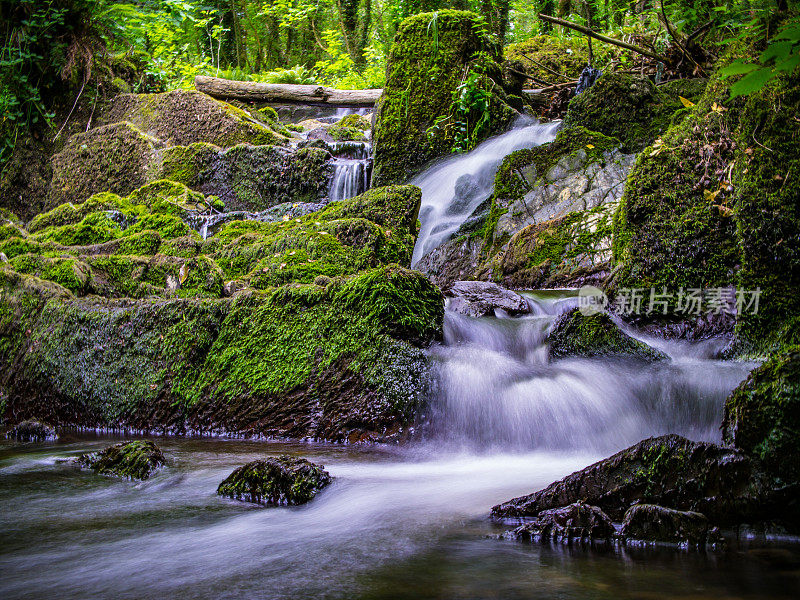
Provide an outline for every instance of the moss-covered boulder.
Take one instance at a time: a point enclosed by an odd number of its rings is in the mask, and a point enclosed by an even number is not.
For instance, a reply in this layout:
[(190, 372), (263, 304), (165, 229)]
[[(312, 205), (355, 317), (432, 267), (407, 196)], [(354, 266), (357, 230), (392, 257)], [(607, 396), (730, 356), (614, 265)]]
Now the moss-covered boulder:
[(510, 61), (518, 61), (526, 73), (540, 82), (538, 87), (542, 87), (541, 82), (557, 82), (562, 81), (554, 72), (575, 81), (589, 62), (588, 48), (583, 38), (559, 38), (548, 35), (542, 35), (506, 46), (505, 51), (505, 58)]
[(123, 442), (106, 448), (100, 452), (82, 455), (75, 461), (81, 466), (92, 470), (99, 474), (138, 480), (145, 480), (149, 478), (160, 468), (166, 464), (166, 460), (162, 452), (155, 443), (149, 440), (138, 440), (127, 442)]
[(305, 504), (314, 498), (318, 492), (331, 482), (331, 476), (323, 467), (305, 459), (286, 455), (282, 455), (271, 459), (253, 461), (234, 470), (219, 486), (217, 491), (219, 495), (248, 502), (277, 506), (288, 505), (288, 506)]
[[(508, 126), (515, 112), (506, 104), (503, 90), (499, 48), (493, 43), (482, 19), (472, 12), (441, 10), (433, 13), (422, 13), (408, 18), (400, 24), (387, 65), (387, 80), (377, 110), (374, 138), (374, 160), (373, 185), (382, 185), (404, 182), (419, 171), (426, 162), (449, 153), (455, 148), (467, 148), (491, 134)], [(486, 102), (471, 110), (461, 110), (458, 105), (459, 87), (464, 80), (466, 70), (470, 88), (480, 91)]]
[(51, 207), (67, 202), (81, 202), (95, 193), (108, 192), (125, 195), (144, 184), (150, 179), (155, 168), (154, 151), (161, 145), (160, 141), (144, 133), (130, 122), (123, 121), (71, 136), (63, 150), (52, 157), (52, 175), (46, 204)]
[[(325, 199), (333, 171), (331, 156), (326, 150), (311, 147), (291, 150), (275, 146), (259, 146), (241, 144), (220, 152), (210, 161), (207, 169), (196, 174), (196, 168), (187, 166), (188, 177), (196, 188), (207, 194), (218, 196), (229, 210), (260, 211), (282, 203), (319, 202)], [(202, 154), (189, 152), (183, 158), (189, 166), (197, 164)], [(173, 162), (164, 172), (173, 172)]]
[(601, 76), (593, 86), (571, 100), (564, 122), (564, 127), (582, 126), (619, 139), (624, 150), (628, 152), (638, 151), (654, 142), (657, 137), (668, 128), (674, 114), (685, 107), (679, 96), (684, 89), (675, 85), (667, 87), (657, 87), (648, 78), (622, 74), (608, 73)]
[[(632, 170), (614, 225), (615, 285), (623, 288), (666, 289), (675, 294), (681, 289), (735, 287), (743, 291), (761, 290), (758, 310), (740, 310), (736, 320), (742, 349), (753, 353), (766, 352), (774, 345), (775, 336), (790, 319), (800, 314), (800, 302), (796, 294), (800, 237), (797, 197), (798, 129), (784, 127), (800, 107), (800, 75), (785, 76), (746, 98), (728, 101), (731, 82), (715, 74), (694, 107), (685, 110), (658, 142), (642, 152)], [(738, 58), (742, 50), (737, 50), (722, 63)]]
[(552, 327), (549, 338), (550, 358), (627, 356), (649, 361), (662, 360), (668, 358), (663, 353), (631, 337), (620, 330), (607, 313), (596, 312), (592, 314), (585, 314), (579, 309), (575, 309), (559, 317)]
[(800, 482), (800, 346), (791, 346), (775, 354), (755, 371), (727, 398), (722, 428), (725, 441), (742, 449), (758, 459), (773, 473), (787, 483)]
[(648, 503), (683, 511), (703, 513), (713, 525), (734, 526), (742, 523), (781, 522), (798, 525), (798, 499), (793, 490), (774, 486), (773, 481), (760, 470), (758, 463), (743, 452), (709, 443), (693, 442), (674, 434), (645, 440), (568, 476), (537, 492), (508, 501), (493, 508), (492, 515), (497, 518), (538, 516), (541, 511), (568, 505), (580, 501), (599, 507), (615, 521), (621, 521), (629, 508), (635, 504)]
[(620, 536), (629, 545), (643, 542), (647, 543), (652, 542), (679, 545), (686, 548), (700, 548), (720, 542), (718, 531), (711, 527), (706, 516), (700, 513), (691, 511), (681, 511), (650, 504), (638, 504), (633, 506), (625, 513), (620, 531)]
[(123, 94), (115, 98), (102, 117), (103, 123), (130, 122), (141, 130), (171, 146), (176, 145), (185, 146), (203, 141), (224, 148), (243, 143), (258, 145), (285, 145), (289, 142), (286, 137), (272, 130), (268, 125), (241, 109), (196, 91), (177, 90), (161, 94)]
[(189, 225), (207, 200), (175, 182), (155, 182), (125, 196), (99, 194), (80, 204), (63, 205), (29, 223), (30, 231), (13, 229), (0, 248), (12, 257), (0, 265), (0, 395), (7, 418), (43, 417), (56, 424), (165, 430), (210, 430), (355, 441), (395, 438), (412, 426), (427, 389), (428, 362), (423, 348), (442, 335), (443, 303), (442, 293), (421, 274), (398, 265), (409, 265), (417, 231), (421, 190), (411, 186), (379, 188), (308, 214), (273, 214), (274, 220), (229, 220), (204, 241)]
[(37, 420), (25, 420), (11, 427), (6, 433), (6, 437), (20, 442), (41, 442), (58, 439), (57, 433), (55, 428), (50, 425)]

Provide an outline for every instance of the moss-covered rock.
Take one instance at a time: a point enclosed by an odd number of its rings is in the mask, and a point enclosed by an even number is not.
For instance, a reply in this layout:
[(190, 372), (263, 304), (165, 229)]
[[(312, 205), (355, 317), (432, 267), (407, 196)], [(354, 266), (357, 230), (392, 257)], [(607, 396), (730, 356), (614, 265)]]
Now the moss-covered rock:
[[(374, 136), (374, 161), (373, 183), (379, 185), (404, 182), (430, 160), (450, 153), (456, 143), (456, 136), (461, 134), (459, 123), (468, 117), (457, 114), (455, 102), (466, 69), (475, 74), (474, 84), (488, 94), (489, 101), (486, 113), (470, 114), (468, 136), (472, 144), (508, 126), (515, 112), (507, 105), (502, 86), (502, 71), (499, 64), (500, 52), (489, 36), (482, 19), (472, 12), (441, 10), (436, 12), (414, 15), (401, 23), (387, 65), (387, 79), (382, 97), (378, 103)], [(482, 126), (475, 130), (478, 121)]]
[(271, 459), (253, 461), (236, 469), (219, 485), (217, 493), (222, 496), (254, 503), (277, 506), (286, 505), (290, 506), (305, 504), (314, 498), (318, 492), (331, 482), (331, 477), (322, 465), (315, 464), (305, 459), (286, 455), (282, 455)]
[(6, 432), (6, 437), (20, 442), (41, 442), (58, 439), (57, 433), (55, 428), (45, 423), (35, 420), (26, 420), (15, 425)]
[(653, 542), (680, 545), (687, 548), (703, 547), (709, 543), (718, 543), (720, 539), (718, 533), (711, 528), (705, 515), (691, 511), (680, 511), (651, 504), (638, 504), (633, 506), (625, 513), (619, 535), (629, 544), (640, 542)]
[(713, 444), (693, 442), (674, 434), (645, 440), (570, 475), (540, 491), (508, 501), (493, 508), (492, 515), (496, 517), (527, 517), (539, 515), (541, 511), (568, 505), (580, 501), (597, 506), (616, 521), (622, 520), (627, 510), (634, 504), (646, 503), (705, 514), (713, 525), (734, 526), (744, 523), (777, 522), (798, 526), (798, 499), (792, 490), (773, 485), (773, 481), (760, 470), (758, 463), (742, 452)]
[(582, 126), (619, 139), (627, 152), (637, 151), (652, 143), (663, 132), (668, 128), (673, 114), (683, 107), (677, 93), (655, 86), (648, 78), (614, 73), (606, 73), (600, 77), (594, 85), (571, 100), (564, 122), (564, 127)]
[(559, 38), (547, 35), (543, 35), (506, 46), (505, 51), (506, 60), (519, 62), (526, 73), (540, 81), (551, 82), (559, 82), (564, 80), (554, 75), (554, 71), (572, 80), (576, 80), (589, 62), (588, 49), (585, 42), (582, 38)]
[(16, 419), (43, 414), (58, 424), (169, 429), (222, 430), (354, 441), (392, 437), (412, 424), (426, 391), (428, 368), (423, 348), (442, 333), (443, 300), (440, 292), (422, 275), (392, 263), (409, 264), (417, 230), (420, 190), (409, 185), (374, 189), (356, 198), (330, 204), (320, 211), (274, 222), (228, 221), (210, 238), (202, 241), (179, 216), (200, 198), (176, 183), (149, 185), (123, 198), (112, 194), (98, 195), (80, 205), (65, 205), (39, 217), (32, 233), (21, 230), (0, 244), (22, 250), (0, 266), (0, 352), (5, 410)]
[(98, 192), (112, 192), (123, 196), (143, 185), (149, 180), (154, 169), (154, 150), (161, 144), (158, 140), (144, 133), (130, 122), (123, 121), (75, 135), (69, 139), (63, 150), (52, 158), (52, 177), (48, 194), (48, 206), (52, 207), (67, 202), (80, 202)]
[(286, 145), (288, 141), (285, 136), (277, 133), (245, 111), (196, 91), (178, 90), (161, 94), (124, 94), (115, 98), (103, 116), (104, 123), (131, 122), (140, 129), (172, 146), (176, 145), (185, 146), (199, 142), (204, 142), (227, 148), (242, 143), (257, 145)]
[[(665, 288), (675, 294), (679, 289), (733, 287), (746, 291), (761, 290), (758, 310), (741, 310), (737, 322), (741, 351), (759, 354), (775, 348), (775, 336), (788, 321), (800, 314), (800, 301), (794, 291), (798, 284), (800, 231), (797, 201), (798, 131), (784, 125), (800, 108), (800, 75), (785, 76), (746, 98), (728, 101), (731, 81), (714, 74), (695, 106), (685, 111), (655, 145), (642, 152), (632, 172), (614, 224), (614, 259), (618, 264), (615, 285), (628, 288)], [(741, 56), (740, 48), (722, 60), (722, 64)]]
[(91, 469), (99, 474), (108, 475), (130, 479), (143, 480), (147, 479), (160, 468), (166, 464), (166, 460), (161, 450), (150, 440), (137, 440), (113, 445), (99, 452), (80, 456), (76, 461), (80, 466)]
[(587, 316), (578, 309), (574, 309), (560, 317), (553, 326), (548, 340), (551, 358), (628, 356), (648, 361), (662, 360), (668, 358), (663, 353), (629, 336), (620, 330), (608, 314), (598, 312)]
[(210, 170), (221, 152), (221, 147), (205, 142), (197, 142), (186, 146), (173, 146), (163, 150), (161, 156), (161, 165), (159, 176), (165, 179), (181, 183), (192, 188), (197, 188), (203, 183), (205, 174)]
[(330, 154), (325, 150), (317, 148), (304, 148), (294, 151), (274, 146), (255, 146), (242, 144), (228, 149), (218, 154), (211, 163), (209, 168), (195, 179), (197, 188), (206, 194), (213, 194), (221, 199), (228, 210), (241, 210), (260, 211), (285, 202), (319, 202), (326, 197), (333, 170)]
[(800, 482), (800, 346), (791, 346), (774, 355), (747, 378), (727, 399), (722, 428), (725, 441), (742, 449), (760, 460), (773, 473), (787, 483)]

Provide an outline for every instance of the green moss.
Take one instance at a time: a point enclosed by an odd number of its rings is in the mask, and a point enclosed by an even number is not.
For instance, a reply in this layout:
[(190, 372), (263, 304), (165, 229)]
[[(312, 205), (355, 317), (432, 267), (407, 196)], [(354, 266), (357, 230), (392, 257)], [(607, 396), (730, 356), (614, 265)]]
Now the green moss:
[(111, 446), (97, 453), (81, 455), (77, 460), (77, 464), (91, 469), (100, 474), (139, 480), (146, 480), (156, 471), (167, 463), (162, 451), (150, 440), (138, 440), (130, 442), (125, 442)]
[(177, 90), (162, 94), (124, 94), (115, 98), (104, 116), (106, 122), (128, 121), (145, 131), (171, 145), (187, 146), (199, 142), (204, 142), (225, 148), (243, 143), (257, 144), (287, 145), (286, 137), (274, 131), (243, 110), (195, 91)]
[(669, 126), (672, 115), (683, 106), (676, 93), (658, 88), (647, 78), (621, 74), (608, 73), (601, 76), (593, 86), (570, 101), (569, 108), (564, 120), (564, 127), (583, 126), (619, 139), (627, 152), (637, 151), (650, 144)]
[(111, 218), (107, 212), (94, 212), (89, 214), (79, 222), (73, 225), (55, 226), (47, 227), (39, 231), (32, 236), (36, 241), (43, 242), (51, 241), (64, 246), (84, 246), (101, 243), (118, 238), (122, 235), (122, 231), (118, 223)]
[(210, 203), (205, 199), (204, 195), (191, 190), (183, 184), (163, 179), (149, 183), (134, 191), (127, 197), (127, 201), (134, 205), (143, 205), (150, 209), (153, 213), (168, 214), (183, 218), (190, 212), (201, 212), (210, 209)]
[(662, 360), (667, 358), (664, 354), (627, 335), (620, 330), (606, 313), (597, 313), (590, 315), (584, 315), (577, 308), (561, 316), (554, 325), (549, 338), (550, 356), (554, 358), (577, 357), (629, 356), (648, 361)]
[(108, 192), (125, 195), (149, 181), (154, 165), (154, 152), (159, 144), (157, 140), (145, 134), (129, 122), (120, 122), (72, 136), (62, 150), (52, 158), (53, 174), (48, 194), (48, 205), (53, 206), (68, 202), (81, 202), (95, 193)]
[(11, 265), (17, 272), (34, 276), (38, 278), (54, 282), (62, 286), (77, 295), (82, 295), (88, 291), (92, 277), (92, 272), (90, 266), (74, 258), (47, 258), (31, 254), (21, 254), (11, 260)]
[(162, 154), (162, 161), (160, 173), (161, 178), (183, 183), (188, 186), (198, 186), (202, 181), (203, 174), (210, 169), (221, 150), (218, 146), (204, 142), (198, 142), (185, 146), (175, 146), (165, 149)]
[(760, 459), (768, 469), (786, 483), (800, 482), (800, 346), (788, 346), (770, 357), (764, 364), (754, 371), (727, 399), (722, 427), (724, 440), (744, 450)]
[[(502, 73), (499, 64), (500, 52), (487, 34), (482, 18), (472, 12), (441, 10), (436, 12), (414, 15), (401, 23), (387, 64), (387, 80), (377, 111), (374, 139), (374, 161), (373, 184), (380, 185), (404, 182), (430, 160), (449, 153), (454, 142), (455, 130), (444, 126), (428, 131), (438, 120), (452, 117), (454, 93), (462, 81), (464, 67), (468, 65), (494, 83), (502, 83)], [(492, 121), (483, 133), (484, 137), (507, 126), (511, 119), (502, 89), (496, 85), (491, 90), (490, 110)]]
[(41, 252), (40, 244), (27, 237), (11, 237), (0, 243), (0, 252), (4, 253), (8, 259), (12, 259), (19, 255), (29, 253), (36, 254), (40, 254)]
[(361, 130), (351, 127), (347, 127), (336, 124), (328, 128), (327, 132), (332, 136), (335, 141), (366, 141), (366, 137)]
[(585, 67), (589, 62), (588, 51), (585, 41), (581, 38), (558, 38), (546, 35), (542, 35), (505, 47), (505, 55), (507, 60), (519, 61), (527, 74), (546, 82), (555, 82), (562, 81), (550, 71), (555, 71), (573, 80), (578, 78)]
[(303, 459), (285, 455), (278, 457), (250, 462), (231, 473), (219, 486), (217, 491), (219, 495), (250, 502), (277, 506), (284, 505), (298, 505), (307, 503), (323, 488), (331, 482), (331, 477), (323, 467)]

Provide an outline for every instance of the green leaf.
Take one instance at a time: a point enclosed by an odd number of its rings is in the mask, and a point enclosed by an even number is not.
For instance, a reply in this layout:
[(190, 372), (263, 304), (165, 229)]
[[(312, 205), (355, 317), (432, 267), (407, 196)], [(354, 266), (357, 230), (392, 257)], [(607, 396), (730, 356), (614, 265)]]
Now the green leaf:
[(778, 40), (791, 40), (795, 42), (800, 40), (800, 25), (796, 25), (792, 26), (789, 26), (784, 29), (776, 34), (773, 39)]
[(776, 64), (774, 68), (776, 72), (791, 72), (800, 65), (800, 53), (791, 56), (785, 60)]
[(731, 86), (730, 95), (730, 99), (743, 95), (747, 95), (763, 88), (764, 86), (774, 75), (773, 71), (766, 67), (762, 67), (746, 75), (740, 80)]
[(771, 42), (763, 53), (761, 54), (760, 59), (761, 63), (766, 63), (770, 60), (782, 61), (789, 57), (794, 43), (790, 41), (779, 41), (777, 42)]
[(758, 65), (754, 64), (748, 64), (737, 61), (726, 67), (720, 69), (719, 73), (725, 78), (737, 75), (741, 75), (749, 73), (758, 68)]

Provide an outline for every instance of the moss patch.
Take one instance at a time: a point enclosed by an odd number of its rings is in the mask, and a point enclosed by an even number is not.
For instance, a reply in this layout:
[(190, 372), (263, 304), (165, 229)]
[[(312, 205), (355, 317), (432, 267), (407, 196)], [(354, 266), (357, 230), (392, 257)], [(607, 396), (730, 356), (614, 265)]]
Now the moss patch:
[(153, 473), (166, 464), (166, 460), (162, 452), (151, 440), (138, 440), (137, 441), (125, 442), (111, 446), (97, 453), (81, 455), (77, 460), (77, 464), (90, 469), (99, 474), (108, 475), (130, 479), (147, 480)]
[(282, 455), (278, 457), (250, 462), (234, 470), (219, 486), (217, 492), (220, 495), (249, 502), (276, 506), (305, 504), (314, 498), (317, 493), (331, 482), (331, 477), (324, 467), (313, 463), (305, 459), (293, 457), (289, 455)]

